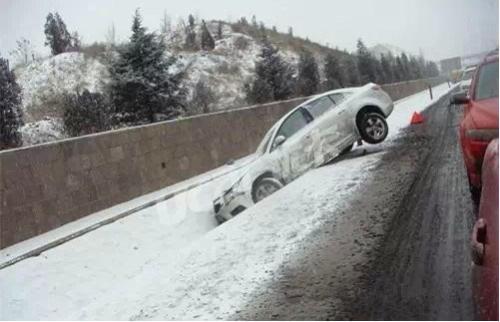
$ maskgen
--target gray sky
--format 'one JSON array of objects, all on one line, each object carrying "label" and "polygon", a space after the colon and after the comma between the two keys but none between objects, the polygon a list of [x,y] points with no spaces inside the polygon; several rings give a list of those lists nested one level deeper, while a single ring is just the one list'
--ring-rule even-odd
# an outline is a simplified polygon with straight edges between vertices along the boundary
[{"label": "gray sky", "polygon": [[44,45],[43,25],[48,11],[59,11],[70,32],[77,30],[84,42],[103,41],[110,25],[114,22],[118,39],[126,39],[130,33],[131,18],[135,9],[140,6],[145,25],[151,29],[158,29],[165,9],[175,25],[180,16],[184,18],[191,12],[205,19],[229,19],[233,21],[242,16],[249,18],[254,14],[268,26],[276,25],[279,30],[285,31],[292,25],[295,34],[324,44],[328,43],[341,49],[354,50],[357,38],[361,37],[368,46],[383,42],[394,45],[417,55],[421,50],[428,59],[437,60],[457,55],[471,54],[498,47],[498,0],[288,0],[254,0],[250,1],[220,0],[87,0],[0,0],[0,53],[5,56],[15,47],[15,41],[24,36],[36,46],[37,51],[46,54],[49,50]]}]

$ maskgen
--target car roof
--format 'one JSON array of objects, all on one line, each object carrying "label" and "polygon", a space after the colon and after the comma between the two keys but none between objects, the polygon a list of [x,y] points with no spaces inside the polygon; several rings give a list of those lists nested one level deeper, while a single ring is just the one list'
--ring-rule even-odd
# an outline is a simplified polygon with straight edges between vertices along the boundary
[{"label": "car roof", "polygon": [[357,91],[369,85],[373,85],[373,83],[367,83],[366,85],[357,87],[349,87],[337,89],[321,93],[314,96],[300,104],[297,108],[306,105],[310,102],[322,97],[333,94],[344,93]]},{"label": "car roof", "polygon": [[482,63],[480,64],[482,65],[497,61],[499,60],[499,55],[497,54],[492,54],[487,56],[486,56]]},{"label": "car roof", "polygon": [[329,91],[316,95],[315,98],[317,98],[328,95],[339,93],[350,92],[358,90],[363,87],[349,87],[345,88],[337,89]]}]

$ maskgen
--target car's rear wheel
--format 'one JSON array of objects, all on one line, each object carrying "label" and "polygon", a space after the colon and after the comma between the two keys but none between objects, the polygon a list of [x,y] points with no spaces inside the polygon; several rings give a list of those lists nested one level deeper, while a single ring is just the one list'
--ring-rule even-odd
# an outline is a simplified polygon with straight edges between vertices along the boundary
[{"label": "car's rear wheel", "polygon": [[388,134],[388,126],[383,115],[374,112],[370,112],[363,115],[359,123],[358,128],[362,139],[368,143],[372,144],[376,144],[384,141]]},{"label": "car's rear wheel", "polygon": [[283,187],[282,183],[278,180],[274,178],[270,177],[265,177],[260,179],[254,184],[252,192],[253,201],[256,203],[264,199],[275,192]]}]

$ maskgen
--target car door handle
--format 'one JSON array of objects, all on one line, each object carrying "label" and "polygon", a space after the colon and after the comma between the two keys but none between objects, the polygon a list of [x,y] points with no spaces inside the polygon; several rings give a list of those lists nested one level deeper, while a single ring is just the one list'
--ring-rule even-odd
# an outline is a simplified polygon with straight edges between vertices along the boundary
[{"label": "car door handle", "polygon": [[471,251],[472,261],[477,265],[482,265],[484,260],[485,249],[486,237],[486,226],[487,228],[486,222],[483,218],[479,218],[473,226],[471,245]]}]

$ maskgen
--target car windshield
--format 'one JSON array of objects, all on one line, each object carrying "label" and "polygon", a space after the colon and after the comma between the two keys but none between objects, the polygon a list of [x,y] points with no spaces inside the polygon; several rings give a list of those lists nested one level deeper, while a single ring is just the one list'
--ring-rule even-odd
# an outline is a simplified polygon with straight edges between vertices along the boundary
[{"label": "car windshield", "polygon": [[499,91],[499,80],[498,76],[499,70],[499,65],[498,61],[483,65],[479,71],[479,75],[476,86],[475,95],[475,100],[482,100],[491,98],[498,97]]},{"label": "car windshield", "polygon": [[265,135],[263,139],[259,145],[256,151],[257,154],[264,154],[267,149],[267,147],[276,127],[277,126],[273,126]]}]

